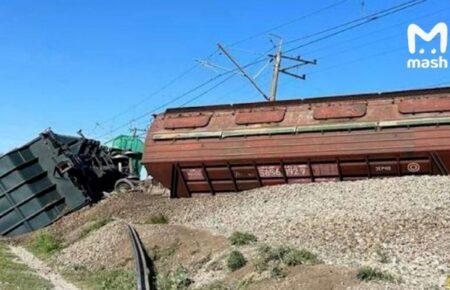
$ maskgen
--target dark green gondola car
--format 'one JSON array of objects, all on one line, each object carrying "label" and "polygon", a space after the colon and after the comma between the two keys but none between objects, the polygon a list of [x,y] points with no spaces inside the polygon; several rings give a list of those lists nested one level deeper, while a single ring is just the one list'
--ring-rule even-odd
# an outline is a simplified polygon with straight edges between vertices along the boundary
[{"label": "dark green gondola car", "polygon": [[109,150],[97,141],[84,138],[60,135],[47,130],[38,137],[25,145],[11,151],[0,157],[0,235],[12,236],[32,231],[48,225],[63,215],[80,208],[91,202],[97,201],[103,196],[103,192],[112,190],[116,181],[124,176],[111,159]]}]

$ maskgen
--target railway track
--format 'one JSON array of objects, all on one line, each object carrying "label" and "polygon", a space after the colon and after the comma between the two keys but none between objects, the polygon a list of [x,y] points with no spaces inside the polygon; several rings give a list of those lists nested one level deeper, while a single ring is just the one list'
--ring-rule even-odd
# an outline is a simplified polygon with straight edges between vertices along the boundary
[{"label": "railway track", "polygon": [[130,224],[126,224],[126,226],[132,246],[135,263],[136,275],[136,289],[141,290],[154,290],[156,289],[150,281],[150,275],[151,273],[147,261],[147,257],[137,232]]}]

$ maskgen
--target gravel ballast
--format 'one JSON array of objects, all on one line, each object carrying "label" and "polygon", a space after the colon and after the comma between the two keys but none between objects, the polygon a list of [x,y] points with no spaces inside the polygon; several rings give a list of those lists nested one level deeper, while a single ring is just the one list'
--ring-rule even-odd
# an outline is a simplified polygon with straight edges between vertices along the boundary
[{"label": "gravel ballast", "polygon": [[[90,208],[86,208],[65,217],[52,226],[54,231],[64,233],[68,238],[89,222],[104,217],[117,217],[133,224],[147,224],[154,216],[165,215],[171,224],[177,224],[196,229],[205,229],[214,234],[228,237],[235,231],[249,232],[257,236],[259,243],[269,243],[273,245],[291,245],[312,251],[326,264],[354,269],[367,266],[385,271],[402,280],[401,285],[387,284],[377,284],[378,286],[405,289],[442,288],[450,272],[450,177],[438,176],[410,177],[376,179],[348,182],[299,184],[265,187],[244,192],[199,196],[191,198],[171,199],[142,192],[131,192],[113,196]],[[109,265],[113,256],[120,255],[113,259],[128,264],[131,258],[125,233],[115,221],[66,248],[60,256],[63,261],[73,261],[94,268]],[[140,233],[147,237],[147,227],[142,227]]]},{"label": "gravel ballast", "polygon": [[236,230],[249,232],[255,234],[261,242],[276,244],[289,244],[308,249],[318,254],[319,258],[329,264],[354,267],[369,266],[385,270],[401,279],[404,285],[427,287],[442,286],[449,272],[450,258],[450,177],[408,177],[334,183],[302,184],[266,187],[236,194],[232,194],[172,200],[161,199],[153,200],[140,211],[136,209],[132,219],[139,219],[139,214],[161,213],[169,217],[171,223],[176,223],[198,228],[203,228],[228,236]]}]

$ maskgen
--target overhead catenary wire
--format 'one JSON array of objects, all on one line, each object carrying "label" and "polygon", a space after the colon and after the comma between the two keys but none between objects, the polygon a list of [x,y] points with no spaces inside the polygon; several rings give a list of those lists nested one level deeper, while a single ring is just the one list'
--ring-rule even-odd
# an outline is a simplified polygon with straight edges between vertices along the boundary
[{"label": "overhead catenary wire", "polygon": [[[397,47],[391,48],[383,51],[361,57],[360,57],[335,64],[329,66],[321,69],[319,70],[315,70],[308,72],[308,75],[311,75],[321,73],[339,68],[348,65],[356,63],[363,61],[365,61],[368,59],[372,59],[383,56],[401,51],[402,48],[403,49],[402,45]],[[293,83],[293,80],[289,80],[291,81],[286,81],[285,85]]]},{"label": "overhead catenary wire", "polygon": [[[321,73],[339,68],[348,65],[374,58],[398,52],[403,48],[403,46],[399,46],[390,49],[373,54],[364,56],[342,62],[317,70],[310,71],[308,74],[316,74]],[[318,60],[322,60],[328,58],[335,58],[336,56],[346,52],[354,50],[356,48],[360,48],[374,43],[378,43],[385,40],[393,38],[404,32],[402,31],[401,33],[397,33],[381,38],[379,38],[369,42],[365,42],[347,49],[335,51],[329,54],[324,55],[317,57]],[[443,8],[445,9],[440,9],[431,13],[424,14],[419,17],[414,18],[415,20],[424,19],[444,12],[450,8]],[[405,23],[409,23],[411,20],[407,21],[403,21],[378,30],[373,31],[371,34],[373,34],[380,31],[384,31],[397,26],[401,25]],[[352,38],[343,42],[351,42],[362,37],[358,36]],[[291,83],[293,81],[287,81],[287,83]],[[365,34],[362,36],[366,36],[369,34]],[[437,87],[440,84],[436,84]]]},{"label": "overhead catenary wire", "polygon": [[[429,0],[410,0],[412,1],[407,1],[371,14],[333,27],[325,29],[315,33],[299,38],[294,39],[286,42],[287,44],[314,37],[315,36],[321,35],[327,32],[334,31],[331,33],[326,35],[302,44],[298,46],[291,48],[283,53],[291,52],[298,49],[302,47],[308,46],[318,42],[348,31],[354,29],[358,27],[382,18],[399,12],[415,6],[425,2]],[[344,28],[339,30],[333,31],[340,28]]]},{"label": "overhead catenary wire", "polygon": [[[137,121],[142,119],[176,101],[177,101],[199,89],[200,89],[215,81],[224,76],[231,75],[212,87],[208,92],[216,88],[236,75],[232,73],[237,70],[231,70],[233,71],[228,71],[215,76],[184,93],[170,100],[151,110],[140,115],[117,127],[110,130],[106,133],[96,136],[96,138],[102,138],[116,132],[121,129],[125,128]],[[248,67],[264,61],[266,59],[259,59],[255,61],[244,65],[244,67]],[[196,97],[198,98],[202,96],[206,93],[203,93]]]},{"label": "overhead catenary wire", "polygon": [[318,48],[316,48],[301,52],[304,54],[308,54],[313,52],[316,53],[320,51],[328,50],[329,48],[333,49],[341,44],[348,43],[353,43],[353,41],[367,37],[380,32],[392,29],[392,28],[400,26],[406,23],[411,23],[413,20],[416,21],[431,17],[442,13],[445,12],[450,9],[450,7],[448,8],[440,9],[431,13],[423,14],[418,17],[395,23],[395,24],[384,27],[382,29],[378,29],[371,31],[368,33],[364,33],[363,35],[359,35],[355,37],[348,38],[342,41],[338,42],[333,42],[333,47],[330,47],[330,45],[325,45]]},{"label": "overhead catenary wire", "polygon": [[200,98],[213,90],[229,80],[235,76],[236,75],[231,75],[226,78],[212,87],[198,95],[185,102],[180,105],[180,107],[183,107],[192,102]]},{"label": "overhead catenary wire", "polygon": [[[231,94],[233,93],[240,92],[245,88],[247,87],[247,84],[241,84],[240,86],[236,87],[231,90],[227,91],[224,95],[226,96]],[[188,100],[180,106],[184,107],[189,104],[190,104],[201,97],[212,91],[212,89],[211,89],[206,92],[201,93],[200,96],[196,96]],[[265,71],[265,68],[267,68],[267,64],[268,63],[264,64],[260,70],[260,73],[254,76],[254,79],[257,79],[263,75]],[[146,133],[141,133],[140,136],[143,137],[144,137]],[[139,124],[142,124],[142,121],[144,121],[146,120],[141,120],[141,122]],[[150,125],[147,125],[147,130],[149,126]]]},{"label": "overhead catenary wire", "polygon": [[259,37],[264,36],[271,32],[290,25],[307,18],[321,13],[325,11],[336,7],[349,1],[347,0],[341,0],[324,7],[318,9],[306,14],[294,19],[288,21],[270,28],[263,31],[242,39],[238,41],[234,42],[227,46],[227,48],[231,47],[256,38]]},{"label": "overhead catenary wire", "polygon": [[[302,44],[288,49],[285,53],[291,52],[312,44],[319,42],[348,31],[377,20],[412,7],[425,2],[429,0],[416,0],[412,1],[409,1],[399,5],[394,6],[390,8],[374,13],[367,17],[365,17],[345,23],[341,25],[336,26],[332,28],[326,29],[315,34],[318,35],[323,34],[323,32],[328,32],[333,31],[333,32],[321,37],[312,40]],[[362,20],[365,19],[365,20],[361,22],[357,20]],[[294,42],[290,41],[286,44]],[[334,32],[336,29],[340,29]],[[347,25],[352,24],[349,26]]]},{"label": "overhead catenary wire", "polygon": [[148,95],[143,99],[133,105],[122,111],[105,120],[98,122],[96,122],[96,127],[90,131],[89,130],[88,134],[92,134],[95,130],[96,128],[100,126],[124,115],[128,112],[141,105],[148,101],[149,98],[156,95],[160,93],[175,83],[183,78],[190,73],[199,66],[196,64],[187,69],[177,76],[159,88]]},{"label": "overhead catenary wire", "polygon": [[380,14],[388,12],[395,9],[401,8],[407,5],[409,9],[409,5],[413,4],[416,5],[427,1],[429,0],[411,0],[409,1],[403,2],[397,5],[392,6],[375,12],[369,15],[364,16],[330,27],[320,31],[311,33],[300,37],[289,40],[284,43],[286,45],[297,42],[301,41],[318,36],[322,34],[346,27],[354,24],[372,19]]},{"label": "overhead catenary wire", "polygon": [[[326,33],[332,31],[331,33],[295,47],[291,48],[284,52],[289,52],[321,41],[363,25],[414,6],[429,0],[414,0],[412,1],[408,1],[403,3],[358,19],[330,28],[299,38],[286,42],[288,43],[292,43]],[[106,134],[101,135],[100,137],[111,134],[131,124],[136,121],[141,119],[158,110],[163,108],[172,103],[210,83],[234,71],[229,71],[218,75],[183,94],[159,106],[151,111],[139,116],[124,124],[111,130]],[[265,60],[265,56],[263,56],[252,63],[258,63]],[[201,93],[200,96],[196,96],[197,99],[206,94]],[[333,31],[342,27],[346,27],[337,31]],[[354,25],[348,26],[348,25],[355,23]],[[219,86],[219,85],[213,87],[213,89]],[[234,43],[230,46],[238,44]]]},{"label": "overhead catenary wire", "polygon": [[311,38],[315,36],[319,36],[327,32],[332,32],[320,37],[316,38],[312,40],[297,46],[284,51],[282,53],[287,53],[316,43],[327,39],[337,35],[348,31],[382,18],[399,12],[428,1],[429,0],[411,0],[413,1],[408,1],[371,14],[371,15],[353,20],[339,25],[334,27],[325,29],[303,37],[288,41],[285,43],[291,43],[299,41],[299,40]]},{"label": "overhead catenary wire", "polygon": [[[319,35],[323,34],[327,32],[332,32],[322,37],[317,38],[310,41],[282,52],[287,53],[329,38],[374,21],[387,16],[401,11],[412,7],[425,2],[429,0],[411,0],[388,8],[374,13],[370,15],[347,22],[343,24],[326,29],[303,37],[292,40],[287,42],[288,44]],[[264,93],[263,94],[257,86],[256,89],[262,93],[265,98],[267,98]],[[340,30],[333,31],[337,29]]]},{"label": "overhead catenary wire", "polygon": [[[207,94],[213,90],[229,80],[234,77],[236,76],[232,74],[232,75],[229,76],[216,84],[210,88],[197,95],[186,102],[180,105],[180,107],[182,107],[193,101],[194,101]],[[111,131],[109,132],[103,136],[100,137],[102,137],[107,136],[115,132],[113,131]],[[121,128],[116,128],[116,130],[123,129]],[[145,114],[145,116],[148,116],[148,114]]]},{"label": "overhead catenary wire", "polygon": [[[205,92],[188,100],[179,107],[183,107],[193,102],[203,96],[212,91],[212,89]],[[265,63],[261,68],[255,75],[253,78],[256,80],[257,79],[261,76],[267,67],[268,63],[270,63],[269,61]],[[240,91],[247,86],[245,85],[243,85],[238,88],[236,88],[228,92],[227,94],[229,94],[233,92]],[[227,79],[223,81],[227,81],[229,79]]]},{"label": "overhead catenary wire", "polygon": [[383,56],[388,54],[397,52],[404,48],[402,47],[404,46],[398,46],[396,47],[387,49],[377,53],[368,55],[361,57],[360,57],[347,61],[332,65],[316,71],[312,71],[308,73],[310,74],[316,74],[320,72],[328,71],[342,66],[355,63],[369,59],[376,57]]},{"label": "overhead catenary wire", "polygon": [[[369,60],[375,58],[398,52],[403,48],[403,46],[399,46],[390,49],[373,54],[362,57],[357,58],[338,63],[318,70],[314,70],[308,73],[313,74],[321,73],[339,68],[348,65],[363,61]],[[377,39],[373,41],[363,43],[344,50],[335,51],[332,53],[326,55],[320,56],[316,59],[322,60],[325,58],[331,57],[335,58],[336,56],[348,51],[375,43],[392,38],[399,35],[401,33],[397,33],[392,35],[385,37]],[[419,17],[413,18],[416,20],[427,18],[444,12],[450,8],[443,8],[445,9],[440,9],[431,13],[424,14]],[[387,27],[377,30],[373,31],[371,34],[381,31],[387,30],[393,27],[401,25],[405,23],[409,23],[411,20],[407,21],[403,21]],[[450,84],[450,82],[443,82],[424,86],[419,86],[418,88],[436,87],[448,84]],[[357,36],[347,40],[344,42],[350,42],[361,38],[361,36]],[[369,34],[364,34],[365,37]],[[292,83],[289,80],[288,83]],[[411,88],[410,86],[407,88]]]},{"label": "overhead catenary wire", "polygon": [[[165,90],[184,77],[190,73],[200,65],[197,62],[195,65],[190,67],[179,75],[162,86],[158,89],[151,93],[143,99],[137,103],[118,113],[107,119],[102,121],[96,122],[95,127],[88,133],[92,133],[99,127],[103,127],[104,124],[113,121],[118,118],[124,115],[130,111],[146,102],[150,97],[158,94]],[[262,36],[270,32],[293,24],[299,21],[307,18],[321,13],[325,11],[336,7],[348,1],[349,0],[340,0],[329,5],[318,9],[286,22],[264,30],[260,32],[244,38],[233,43],[226,47],[232,47],[260,36]],[[206,59],[210,59],[219,52],[216,48],[212,53],[208,55]]]},{"label": "overhead catenary wire", "polygon": [[[307,36],[308,38],[314,35],[321,35],[326,32],[332,31],[332,32],[320,37],[314,39],[295,47],[289,49],[283,52],[284,53],[290,52],[299,48],[311,45],[320,41],[330,38],[334,36],[371,22],[395,13],[399,12],[427,1],[428,0],[416,0],[414,1],[410,1],[404,2],[400,4],[377,12],[370,15],[369,18],[365,17],[355,20],[330,28],[311,34]],[[343,28],[334,32],[332,30],[338,28]],[[355,25],[348,26],[349,23],[356,23]],[[361,20],[361,19],[365,21],[357,23],[357,20]],[[288,43],[292,43],[294,41],[288,41]],[[301,38],[297,38],[295,41],[299,40]],[[328,70],[332,68],[327,68]]]},{"label": "overhead catenary wire", "polygon": [[353,51],[356,49],[379,43],[380,41],[384,41],[398,37],[401,33],[397,33],[384,37],[375,39],[375,40],[370,41],[361,43],[350,48],[345,48],[340,50],[336,50],[336,51],[331,53],[319,56],[315,59],[320,60],[321,60],[329,58],[334,58],[338,55],[351,51]]},{"label": "overhead catenary wire", "polygon": [[220,74],[213,77],[202,83],[182,94],[173,98],[166,102],[158,106],[150,111],[144,113],[136,117],[135,117],[123,124],[110,130],[106,133],[101,135],[97,135],[96,138],[101,138],[109,135],[119,130],[127,127],[137,121],[163,108],[172,103],[177,101],[187,95],[201,88],[218,79],[222,76],[226,74],[229,74],[229,72],[225,72],[225,73]]},{"label": "overhead catenary wire", "polygon": [[[313,34],[308,35],[304,37],[295,39],[287,42],[288,43],[292,43],[304,39],[310,38],[316,35],[320,35],[327,32],[343,27],[347,26],[350,24],[356,23],[358,24],[346,28],[342,30],[339,30],[318,39],[315,39],[304,44],[298,47],[292,48],[284,52],[289,52],[299,48],[307,46],[334,36],[371,22],[393,14],[407,9],[425,2],[429,0],[411,0],[413,1],[408,1],[374,13],[370,15],[347,22],[340,25],[317,32]],[[362,20],[366,20],[361,23],[357,23],[357,22]],[[259,59],[256,61],[260,61],[263,59]]]}]

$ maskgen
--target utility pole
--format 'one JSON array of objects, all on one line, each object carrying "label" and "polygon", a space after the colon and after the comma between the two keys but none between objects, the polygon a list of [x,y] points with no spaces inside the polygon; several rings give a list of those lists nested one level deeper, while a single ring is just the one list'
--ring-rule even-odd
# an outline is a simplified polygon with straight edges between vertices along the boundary
[{"label": "utility pole", "polygon": [[133,139],[134,138],[137,136],[137,130],[138,130],[136,127],[131,129]]},{"label": "utility pole", "polygon": [[270,93],[269,97],[269,101],[275,101],[277,92],[278,83],[280,68],[282,56],[282,39],[280,39],[276,53],[274,57],[273,56],[274,63],[274,67],[272,80]]},{"label": "utility pole", "polygon": [[[308,60],[304,59],[299,56],[296,57],[284,55],[282,51],[282,41],[281,37],[274,55],[269,53],[268,57],[274,62],[273,72],[269,96],[266,95],[263,90],[259,87],[254,78],[251,77],[238,62],[221,44],[217,44],[219,49],[237,68],[244,77],[248,79],[258,92],[268,101],[275,101],[276,99],[279,79],[280,73],[303,80],[307,79],[305,74],[296,74],[290,71],[291,70],[302,66],[311,64],[316,65],[318,60]],[[224,70],[226,70],[225,68],[212,64],[205,62],[199,62],[203,65],[211,66],[217,68]],[[284,60],[297,63],[289,66],[282,67],[282,60]]]},{"label": "utility pole", "polygon": [[[268,55],[275,60],[274,69],[274,74],[272,86],[272,90],[273,94],[271,94],[271,99],[272,97],[274,101],[276,97],[277,88],[278,76],[280,72],[289,76],[304,80],[306,79],[306,74],[296,74],[289,71],[293,69],[301,66],[310,64],[314,65],[318,64],[316,59],[312,60],[306,60],[301,58],[300,56],[294,57],[284,55],[280,52],[274,55]],[[297,62],[297,64],[292,65],[285,67],[281,67],[281,60],[284,59],[291,61]]]},{"label": "utility pole", "polygon": [[132,128],[130,128],[131,137],[136,138],[137,136],[138,138],[140,134],[136,134],[139,132],[143,132],[144,133],[148,130],[141,129],[134,127]]}]

